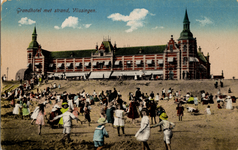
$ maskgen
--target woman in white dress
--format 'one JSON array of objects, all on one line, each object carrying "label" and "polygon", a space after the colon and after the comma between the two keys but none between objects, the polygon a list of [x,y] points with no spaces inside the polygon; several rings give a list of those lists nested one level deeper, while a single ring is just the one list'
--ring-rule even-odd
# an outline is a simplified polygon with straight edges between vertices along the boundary
[{"label": "woman in white dress", "polygon": [[123,135],[125,135],[124,130],[124,116],[125,112],[124,111],[121,107],[122,106],[118,104],[117,107],[117,109],[113,112],[115,113],[114,116],[114,126],[117,127],[118,135],[119,137],[120,135],[120,127],[121,127]]},{"label": "woman in white dress", "polygon": [[17,105],[16,103],[15,106],[13,110],[14,118],[16,119],[20,112],[20,108],[22,108],[21,104],[20,106],[20,101],[17,101]]},{"label": "woman in white dress", "polygon": [[73,97],[71,95],[70,98],[68,101],[69,109],[70,107],[73,111],[74,109],[73,102],[72,98],[73,100]]},{"label": "woman in white dress", "polygon": [[31,116],[32,120],[31,123],[33,126],[33,122],[36,120],[39,113],[40,107],[39,109],[40,103],[35,109],[32,114]]},{"label": "woman in white dress", "polygon": [[142,149],[145,149],[145,147],[149,150],[150,150],[149,146],[147,142],[148,138],[149,140],[150,134],[150,126],[148,114],[148,110],[145,108],[143,108],[142,111],[143,119],[142,117],[141,123],[141,127],[137,133],[136,132],[135,136],[137,140],[142,142]]},{"label": "woman in white dress", "polygon": [[225,101],[227,102],[226,107],[226,109],[233,109],[232,102],[232,100],[230,96],[227,96],[226,100]]}]

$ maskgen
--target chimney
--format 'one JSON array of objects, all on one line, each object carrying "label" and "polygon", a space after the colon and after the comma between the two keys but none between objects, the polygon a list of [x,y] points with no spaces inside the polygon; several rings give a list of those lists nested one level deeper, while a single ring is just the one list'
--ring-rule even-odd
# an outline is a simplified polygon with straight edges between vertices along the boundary
[{"label": "chimney", "polygon": [[207,60],[209,63],[209,58],[210,56],[208,51],[207,56]]},{"label": "chimney", "polygon": [[98,50],[98,43],[96,43],[96,50]]},{"label": "chimney", "polygon": [[199,45],[199,52],[201,52],[201,47]]},{"label": "chimney", "polygon": [[117,47],[116,46],[116,41],[114,44],[114,51]]}]

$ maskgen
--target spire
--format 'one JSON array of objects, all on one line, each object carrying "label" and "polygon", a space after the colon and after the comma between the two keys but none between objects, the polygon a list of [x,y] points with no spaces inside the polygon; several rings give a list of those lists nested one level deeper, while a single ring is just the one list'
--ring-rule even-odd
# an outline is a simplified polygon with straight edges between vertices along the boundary
[{"label": "spire", "polygon": [[184,19],[183,23],[190,23],[189,20],[187,12],[187,10],[186,8]]},{"label": "spire", "polygon": [[32,40],[29,45],[28,48],[33,49],[38,49],[39,45],[37,41],[37,36],[36,27],[35,25],[32,35]]},{"label": "spire", "polygon": [[35,25],[34,28],[32,35],[32,41],[36,41],[37,38],[36,27]]},{"label": "spire", "polygon": [[187,8],[185,11],[185,14],[183,24],[183,31],[181,32],[179,40],[182,40],[187,39],[185,40],[189,39],[193,39],[193,35],[190,30],[190,24],[187,12]]},{"label": "spire", "polygon": [[36,24],[34,27],[33,34],[31,35],[37,35],[36,28]]}]

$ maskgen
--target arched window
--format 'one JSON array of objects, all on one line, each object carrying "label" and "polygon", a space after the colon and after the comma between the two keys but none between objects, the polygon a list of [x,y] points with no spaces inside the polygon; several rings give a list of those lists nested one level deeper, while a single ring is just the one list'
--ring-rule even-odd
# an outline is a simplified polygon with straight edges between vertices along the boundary
[{"label": "arched window", "polygon": [[186,65],[187,57],[184,57],[183,60],[183,64]]},{"label": "arched window", "polygon": [[183,51],[187,51],[187,46],[185,44],[183,47]]},{"label": "arched window", "polygon": [[28,57],[31,58],[31,53],[29,53]]}]

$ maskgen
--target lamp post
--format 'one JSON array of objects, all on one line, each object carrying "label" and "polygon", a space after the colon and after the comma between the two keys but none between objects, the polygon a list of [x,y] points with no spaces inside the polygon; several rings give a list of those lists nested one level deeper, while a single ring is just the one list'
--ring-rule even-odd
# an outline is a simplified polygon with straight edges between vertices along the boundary
[{"label": "lamp post", "polygon": [[7,81],[8,79],[8,73],[9,67],[7,67]]}]

